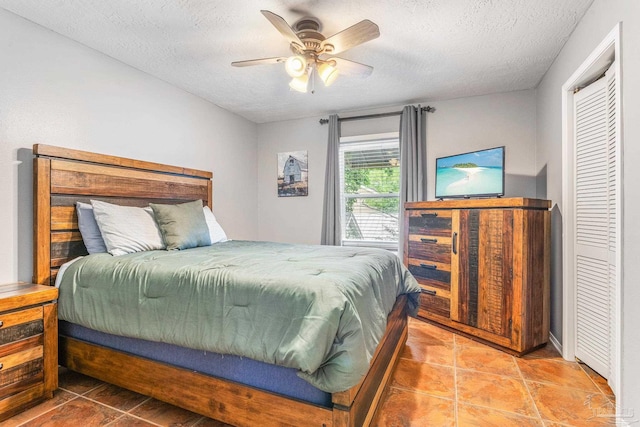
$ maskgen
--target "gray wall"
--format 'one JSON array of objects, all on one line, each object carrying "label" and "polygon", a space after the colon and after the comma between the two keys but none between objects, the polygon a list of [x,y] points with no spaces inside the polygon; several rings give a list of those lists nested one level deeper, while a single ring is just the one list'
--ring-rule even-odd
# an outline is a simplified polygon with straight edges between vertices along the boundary
[{"label": "gray wall", "polygon": [[[640,170],[634,166],[640,163],[640,78],[640,3],[636,0],[595,0],[548,71],[538,87],[537,110],[537,140],[536,155],[537,173],[546,183],[540,188],[555,205],[554,212],[553,295],[558,296],[562,291],[561,247],[559,241],[561,235],[562,195],[562,163],[561,87],[618,22],[622,22],[622,107],[623,137],[623,264],[622,393],[617,402],[623,410],[635,412],[635,420],[640,419],[640,366],[637,362],[640,351],[640,340],[637,329],[640,322],[640,288],[637,280],[640,275],[640,231],[635,218],[640,210],[640,189],[637,184],[640,180]],[[556,305],[551,328],[556,335],[561,328],[561,313]]]},{"label": "gray wall", "polygon": [[[258,238],[262,240],[303,243],[319,243],[322,215],[327,136],[327,126],[318,125],[319,117],[258,125]],[[536,197],[535,148],[535,91],[529,90],[427,103],[436,108],[436,112],[427,116],[428,195],[431,200],[434,196],[435,158],[447,155],[504,145],[506,146],[506,196]],[[309,160],[309,197],[278,198],[276,184],[276,164],[277,152],[308,150]],[[342,136],[348,136],[399,131],[399,115],[380,119],[343,122],[342,127]],[[343,117],[389,111],[400,111],[403,106],[399,105],[387,109],[340,113]]]},{"label": "gray wall", "polygon": [[4,10],[0,9],[0,198],[2,205],[0,212],[0,283],[32,279],[32,144],[42,143],[214,171],[214,212],[231,238],[251,238],[257,236],[256,167],[256,125],[144,73]]}]

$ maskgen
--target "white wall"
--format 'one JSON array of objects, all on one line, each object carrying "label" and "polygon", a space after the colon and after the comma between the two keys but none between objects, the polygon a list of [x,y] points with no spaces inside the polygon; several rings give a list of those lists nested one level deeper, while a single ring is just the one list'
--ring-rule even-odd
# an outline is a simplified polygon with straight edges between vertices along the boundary
[{"label": "white wall", "polygon": [[[640,275],[640,231],[636,219],[640,210],[640,170],[634,166],[640,164],[640,81],[640,3],[636,0],[595,0],[546,74],[538,88],[537,113],[537,170],[546,176],[545,194],[557,205],[554,234],[556,240],[561,236],[562,172],[561,87],[618,22],[622,22],[622,86],[623,158],[623,222],[624,226],[623,259],[623,292],[622,393],[616,400],[623,410],[634,412],[635,416],[626,421],[640,420],[640,366],[637,362],[640,352],[640,337],[636,328],[640,323],[640,287],[637,282]],[[552,269],[556,271],[553,293],[561,292],[561,247],[556,243]],[[560,324],[551,326],[562,328]]]},{"label": "white wall", "polygon": [[135,69],[6,11],[0,8],[0,201],[0,284],[17,280],[30,281],[32,272],[32,144],[41,143],[214,171],[214,212],[231,238],[251,238],[257,236],[256,211],[256,125],[242,118]]},{"label": "white wall", "polygon": [[[318,118],[304,119],[258,125],[258,148],[258,237],[262,240],[319,244],[321,231],[327,136],[327,125],[320,126]],[[535,91],[528,90],[427,103],[437,111],[427,116],[428,197],[434,198],[435,159],[441,156],[506,145],[506,196],[536,197],[535,146]],[[309,150],[309,197],[277,198],[276,177],[276,153],[296,150]],[[399,131],[399,116],[370,120],[349,121],[342,124],[342,136],[348,136]],[[389,111],[400,111],[403,106],[399,105],[380,110],[340,113],[343,117]]]}]

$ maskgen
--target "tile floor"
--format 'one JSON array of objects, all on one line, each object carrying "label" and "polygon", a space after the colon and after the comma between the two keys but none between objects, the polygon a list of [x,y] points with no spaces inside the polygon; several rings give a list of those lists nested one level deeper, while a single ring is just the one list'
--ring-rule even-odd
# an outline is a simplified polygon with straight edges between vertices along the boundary
[{"label": "tile floor", "polygon": [[[613,414],[614,398],[605,381],[586,366],[564,361],[550,345],[522,358],[517,358],[428,324],[410,318],[409,339],[395,373],[383,398],[374,422],[375,426],[587,426],[615,425],[614,419],[606,416]],[[4,422],[2,426],[178,426],[218,427],[224,424],[146,397],[60,368],[60,386],[53,399],[45,402]]]}]

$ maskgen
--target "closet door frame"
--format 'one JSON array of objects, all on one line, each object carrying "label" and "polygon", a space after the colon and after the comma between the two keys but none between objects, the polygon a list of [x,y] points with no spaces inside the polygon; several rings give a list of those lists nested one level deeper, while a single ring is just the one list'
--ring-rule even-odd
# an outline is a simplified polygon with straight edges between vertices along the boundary
[{"label": "closet door frame", "polygon": [[562,238],[563,288],[562,357],[567,360],[575,360],[577,318],[576,317],[575,237],[575,215],[574,202],[575,198],[574,131],[573,97],[574,89],[584,86],[594,79],[614,58],[618,103],[616,114],[618,120],[616,128],[617,146],[617,191],[616,209],[617,213],[616,272],[618,284],[614,297],[614,332],[612,337],[613,349],[611,374],[609,381],[616,396],[620,397],[621,383],[621,349],[622,327],[622,241],[623,237],[622,228],[623,221],[622,200],[623,191],[622,186],[622,125],[621,118],[622,92],[621,55],[620,57],[621,23],[618,23],[565,83],[562,87],[562,218],[563,234]]}]

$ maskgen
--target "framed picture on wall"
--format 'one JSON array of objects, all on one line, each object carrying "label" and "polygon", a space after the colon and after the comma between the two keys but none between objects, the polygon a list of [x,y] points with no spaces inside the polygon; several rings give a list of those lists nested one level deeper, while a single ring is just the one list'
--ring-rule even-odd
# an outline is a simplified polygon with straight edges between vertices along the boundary
[{"label": "framed picture on wall", "polygon": [[278,160],[277,164],[278,170],[277,174],[278,196],[283,197],[308,196],[308,162],[307,151],[294,151],[292,152],[278,153]]}]

